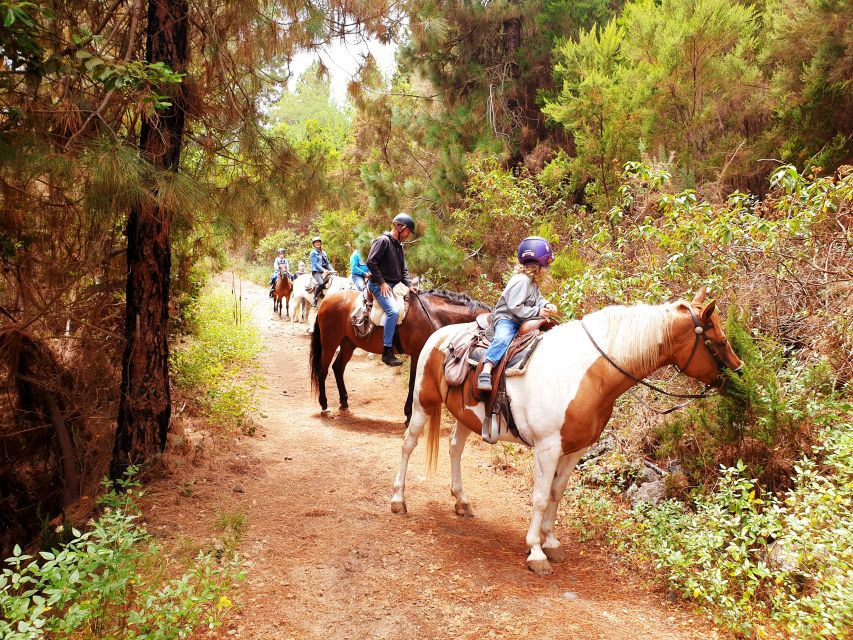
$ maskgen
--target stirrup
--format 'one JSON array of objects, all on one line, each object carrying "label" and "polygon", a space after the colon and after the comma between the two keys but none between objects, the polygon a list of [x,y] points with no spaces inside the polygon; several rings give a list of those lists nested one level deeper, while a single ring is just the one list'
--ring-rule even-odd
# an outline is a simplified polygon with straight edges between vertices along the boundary
[{"label": "stirrup", "polygon": [[479,374],[477,381],[477,390],[485,392],[491,391],[492,387],[492,378],[490,373],[484,373]]},{"label": "stirrup", "polygon": [[481,435],[484,441],[490,444],[495,444],[498,440],[500,433],[500,426],[497,414],[489,414],[483,419],[481,430]]}]

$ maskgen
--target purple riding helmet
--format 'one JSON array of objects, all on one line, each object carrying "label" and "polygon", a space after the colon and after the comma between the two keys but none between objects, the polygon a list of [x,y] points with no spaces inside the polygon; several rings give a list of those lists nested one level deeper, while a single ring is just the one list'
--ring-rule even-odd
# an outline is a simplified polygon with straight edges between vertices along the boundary
[{"label": "purple riding helmet", "polygon": [[549,242],[543,238],[538,236],[530,236],[521,241],[518,248],[518,261],[522,264],[527,264],[534,263],[542,267],[546,267],[554,260],[554,256],[552,248]]}]

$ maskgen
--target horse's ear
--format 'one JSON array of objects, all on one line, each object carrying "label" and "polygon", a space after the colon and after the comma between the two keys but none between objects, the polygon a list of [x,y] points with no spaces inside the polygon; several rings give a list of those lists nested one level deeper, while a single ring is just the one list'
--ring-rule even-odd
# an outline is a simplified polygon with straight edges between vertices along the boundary
[{"label": "horse's ear", "polygon": [[706,323],[710,321],[711,316],[714,312],[716,303],[716,299],[712,299],[705,304],[700,313],[700,322]]},{"label": "horse's ear", "polygon": [[697,292],[692,300],[692,304],[700,305],[704,303],[706,299],[707,291],[706,287],[702,286]]}]

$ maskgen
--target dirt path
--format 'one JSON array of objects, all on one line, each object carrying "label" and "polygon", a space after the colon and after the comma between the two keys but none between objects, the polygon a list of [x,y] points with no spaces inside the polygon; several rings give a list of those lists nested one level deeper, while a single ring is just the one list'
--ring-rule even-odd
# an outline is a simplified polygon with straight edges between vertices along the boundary
[{"label": "dirt path", "polygon": [[[269,388],[262,390],[260,431],[226,451],[218,450],[199,465],[185,467],[155,486],[149,518],[153,530],[177,538],[196,535],[223,513],[245,512],[248,524],[239,550],[248,563],[248,579],[233,596],[238,605],[214,636],[252,639],[499,638],[705,639],[717,636],[708,623],[673,605],[619,568],[602,550],[576,542],[565,530],[560,537],[572,558],[549,577],[538,577],[526,569],[524,536],[528,525],[530,494],[524,475],[498,472],[491,466],[492,450],[472,436],[463,459],[464,480],[477,517],[464,519],[453,514],[446,438],[442,442],[438,474],[426,479],[423,441],[412,456],[407,483],[408,516],[392,515],[389,502],[401,446],[404,377],[358,350],[346,371],[352,412],[322,417],[307,380],[308,335],[290,333],[289,324],[271,315],[272,303],[263,289],[244,283],[244,314],[251,313],[267,344],[261,367]],[[330,401],[336,406],[336,392],[332,383]]]}]

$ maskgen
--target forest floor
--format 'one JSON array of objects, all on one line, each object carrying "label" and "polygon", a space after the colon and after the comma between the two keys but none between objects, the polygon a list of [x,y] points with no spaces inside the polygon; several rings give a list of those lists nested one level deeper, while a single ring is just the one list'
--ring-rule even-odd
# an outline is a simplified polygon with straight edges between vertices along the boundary
[{"label": "forest floor", "polygon": [[[266,343],[260,366],[266,388],[260,389],[261,409],[256,433],[228,441],[209,439],[193,459],[151,485],[145,511],[150,530],[174,548],[216,537],[216,521],[245,515],[246,526],[238,547],[248,575],[231,596],[235,604],[219,628],[199,637],[262,639],[478,639],[482,638],[591,639],[707,639],[726,635],[679,604],[673,604],[648,580],[624,570],[609,550],[576,540],[565,528],[557,531],[571,558],[544,578],[527,570],[525,536],[530,514],[530,479],[523,470],[505,471],[494,449],[470,437],[463,461],[464,481],[476,518],[456,517],[449,489],[449,458],[444,438],[436,475],[426,477],[423,441],[410,459],[407,487],[408,516],[391,514],[390,498],[402,444],[406,367],[393,370],[358,350],[346,370],[351,410],[322,415],[309,387],[308,358],[310,339],[303,326],[278,319],[264,288],[243,283],[243,317],[256,323]],[[336,407],[337,393],[330,377],[330,402]]]}]

